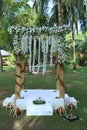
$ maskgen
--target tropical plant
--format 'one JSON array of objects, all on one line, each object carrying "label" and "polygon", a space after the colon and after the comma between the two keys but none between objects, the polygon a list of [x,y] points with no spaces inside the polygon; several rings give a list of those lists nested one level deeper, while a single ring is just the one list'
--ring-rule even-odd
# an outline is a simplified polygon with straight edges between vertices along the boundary
[{"label": "tropical plant", "polygon": [[19,10],[18,10],[15,20],[16,18],[16,24],[18,24],[20,26],[36,26],[37,24],[38,15],[35,10],[33,10],[26,2],[26,5]]}]

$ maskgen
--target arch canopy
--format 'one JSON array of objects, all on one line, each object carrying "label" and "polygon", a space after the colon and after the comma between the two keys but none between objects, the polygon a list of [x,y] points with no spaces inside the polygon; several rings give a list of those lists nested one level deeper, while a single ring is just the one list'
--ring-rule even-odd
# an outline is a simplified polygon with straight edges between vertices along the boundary
[{"label": "arch canopy", "polygon": [[[15,55],[23,55],[28,54],[29,61],[29,65],[30,67],[32,66],[33,71],[34,69],[35,60],[36,62],[37,60],[38,68],[39,69],[40,64],[44,64],[43,65],[44,70],[43,68],[44,73],[46,69],[46,63],[47,59],[50,59],[50,65],[52,65],[53,59],[52,60],[53,55],[57,54],[57,60],[60,64],[65,62],[66,60],[66,47],[67,45],[65,37],[70,31],[70,28],[68,26],[54,27],[29,27],[17,26],[13,25],[15,26],[10,26],[8,29],[9,34],[12,34],[13,36],[13,41],[14,51]],[[29,68],[30,70],[31,72],[31,68]],[[41,58],[42,56],[42,60]]]}]

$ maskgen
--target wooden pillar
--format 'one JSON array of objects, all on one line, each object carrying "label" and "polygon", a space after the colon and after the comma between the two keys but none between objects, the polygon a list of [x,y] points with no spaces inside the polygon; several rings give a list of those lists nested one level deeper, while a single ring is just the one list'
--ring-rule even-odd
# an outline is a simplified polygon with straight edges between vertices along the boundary
[{"label": "wooden pillar", "polygon": [[62,98],[64,98],[65,91],[64,78],[64,72],[63,65],[57,62],[56,65],[56,89],[58,89],[60,93],[59,97]]},{"label": "wooden pillar", "polygon": [[16,79],[15,92],[16,98],[20,98],[20,94],[21,86],[21,62],[20,58],[21,60],[20,56],[17,56],[16,63]]},{"label": "wooden pillar", "polygon": [[25,72],[24,67],[25,65],[24,60],[24,56],[22,56],[21,61],[21,89],[24,89],[24,70]]}]

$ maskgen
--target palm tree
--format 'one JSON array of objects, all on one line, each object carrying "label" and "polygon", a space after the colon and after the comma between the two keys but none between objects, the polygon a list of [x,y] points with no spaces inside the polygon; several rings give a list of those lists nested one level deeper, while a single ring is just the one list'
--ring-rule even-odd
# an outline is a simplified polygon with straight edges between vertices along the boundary
[{"label": "palm tree", "polygon": [[58,0],[58,25],[61,26],[62,26],[62,20],[61,7],[61,0]]}]

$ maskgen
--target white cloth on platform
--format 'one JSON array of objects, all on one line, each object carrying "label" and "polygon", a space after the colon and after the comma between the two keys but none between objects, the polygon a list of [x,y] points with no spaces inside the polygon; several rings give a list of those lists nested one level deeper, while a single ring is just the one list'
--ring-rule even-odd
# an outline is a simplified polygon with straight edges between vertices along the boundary
[{"label": "white cloth on platform", "polygon": [[70,103],[72,103],[77,109],[77,101],[74,97],[70,97]]},{"label": "white cloth on platform", "polygon": [[4,106],[2,107],[6,107],[10,102],[12,105],[15,105],[15,94],[14,94],[10,97],[8,97],[4,100],[2,105]]},{"label": "white cloth on platform", "polygon": [[70,102],[70,98],[68,94],[65,94],[64,99],[64,105],[67,106],[68,106]]},{"label": "white cloth on platform", "polygon": [[36,116],[36,115],[40,116],[45,115],[49,115],[50,116],[51,115],[52,117],[53,113],[52,104],[49,102],[45,104],[39,104],[39,105],[31,103],[30,102],[27,106],[26,115],[29,116]]},{"label": "white cloth on platform", "polygon": [[16,99],[16,106],[21,110],[26,110],[27,108],[27,101],[24,99]]},{"label": "white cloth on platform", "polygon": [[53,100],[52,103],[53,110],[56,110],[61,107],[64,108],[64,99],[62,98],[57,98]]}]

